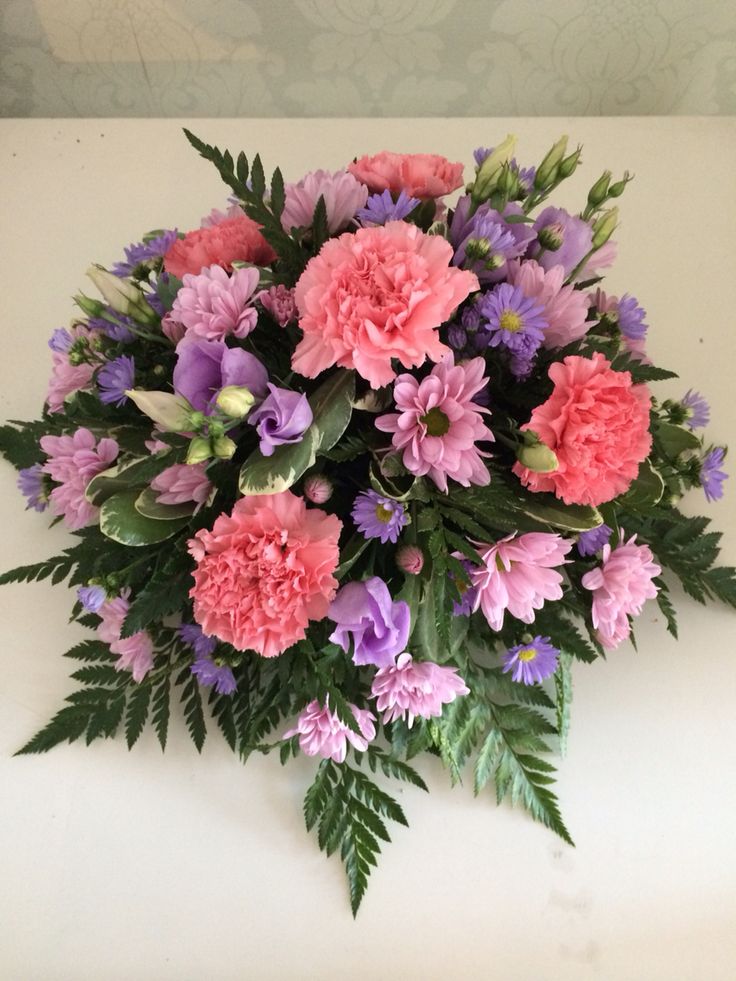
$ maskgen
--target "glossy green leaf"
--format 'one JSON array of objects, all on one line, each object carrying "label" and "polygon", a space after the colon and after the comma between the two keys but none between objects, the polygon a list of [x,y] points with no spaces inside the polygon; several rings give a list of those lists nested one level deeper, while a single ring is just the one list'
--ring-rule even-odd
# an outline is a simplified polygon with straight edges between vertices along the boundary
[{"label": "glossy green leaf", "polygon": [[146,517],[136,510],[135,504],[140,492],[134,489],[119,492],[105,500],[100,511],[100,529],[103,534],[114,541],[130,546],[142,546],[161,542],[173,535],[187,524],[188,518],[181,518],[169,521],[163,521]]}]

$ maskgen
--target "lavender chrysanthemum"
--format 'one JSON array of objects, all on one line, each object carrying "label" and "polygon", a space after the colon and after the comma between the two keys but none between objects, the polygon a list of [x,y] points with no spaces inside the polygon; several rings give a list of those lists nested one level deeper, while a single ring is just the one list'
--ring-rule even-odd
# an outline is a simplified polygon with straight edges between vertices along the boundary
[{"label": "lavender chrysanthemum", "polygon": [[536,636],[530,643],[518,645],[506,651],[502,656],[504,673],[512,672],[512,680],[527,685],[532,685],[540,682],[551,676],[557,668],[559,650],[552,645],[549,637]]},{"label": "lavender chrysanthemum", "polygon": [[351,515],[358,529],[366,539],[378,538],[384,544],[389,541],[395,543],[408,520],[404,506],[398,502],[383,496],[372,490],[362,492],[356,497]]},{"label": "lavender chrysanthemum", "polygon": [[404,220],[420,203],[419,199],[411,197],[402,190],[395,202],[389,190],[385,190],[381,193],[375,193],[369,196],[364,207],[356,213],[356,217],[363,226],[381,226],[390,221]]},{"label": "lavender chrysanthemum", "polygon": [[577,550],[580,555],[584,557],[594,555],[608,543],[613,529],[604,523],[593,529],[581,532],[578,538],[577,546]]},{"label": "lavender chrysanthemum", "polygon": [[692,430],[707,426],[710,420],[710,408],[708,403],[701,394],[690,389],[681,400],[681,405],[687,410],[687,417],[684,423]]},{"label": "lavender chrysanthemum", "polygon": [[209,637],[204,634],[201,626],[195,623],[187,623],[179,625],[178,632],[180,640],[192,649],[195,653],[195,657],[199,659],[211,656],[217,645],[217,641],[215,637]]},{"label": "lavender chrysanthemum", "polygon": [[492,347],[504,347],[511,353],[517,365],[529,366],[543,339],[548,323],[544,316],[544,308],[534,300],[526,297],[520,288],[503,282],[492,291],[484,295],[479,304],[479,311],[483,321],[481,328],[488,338],[488,344]]},{"label": "lavender chrysanthemum", "polygon": [[635,297],[626,294],[618,301],[617,313],[618,325],[624,336],[631,340],[642,340],[646,335],[648,326],[644,319],[646,315],[645,311],[638,303]]},{"label": "lavender chrysanthemum", "polygon": [[101,585],[89,585],[81,587],[77,590],[77,597],[86,612],[97,613],[100,609],[107,599],[107,592]]},{"label": "lavender chrysanthemum", "polygon": [[721,447],[715,447],[707,453],[701,464],[700,481],[707,500],[711,502],[723,497],[723,483],[729,477],[721,468],[725,455],[725,449]]},{"label": "lavender chrysanthemum", "polygon": [[27,508],[42,512],[48,507],[48,493],[45,483],[43,468],[41,462],[26,468],[18,470],[17,485],[22,494],[27,498]]},{"label": "lavender chrysanthemum", "polygon": [[142,264],[154,260],[162,258],[178,238],[178,232],[174,230],[165,230],[158,235],[143,242],[131,244],[124,249],[126,260],[118,262],[113,265],[112,272],[119,277],[126,277],[132,275],[136,268]]},{"label": "lavender chrysanthemum", "polygon": [[135,369],[135,363],[133,357],[127,356],[121,356],[106,364],[97,374],[97,381],[100,401],[106,404],[113,404],[119,407],[127,401],[126,391],[134,387]]},{"label": "lavender chrysanthemum", "polygon": [[72,335],[66,328],[56,328],[53,332],[48,342],[49,347],[53,352],[65,354],[69,352],[74,342]]}]

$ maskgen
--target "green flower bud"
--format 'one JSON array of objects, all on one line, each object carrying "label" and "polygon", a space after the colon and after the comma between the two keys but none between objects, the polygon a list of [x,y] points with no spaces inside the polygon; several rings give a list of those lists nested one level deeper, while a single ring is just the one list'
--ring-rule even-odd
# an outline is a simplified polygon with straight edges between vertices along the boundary
[{"label": "green flower bud", "polygon": [[562,245],[564,241],[564,230],[561,223],[557,222],[542,227],[538,234],[538,240],[540,245],[547,251],[557,251]]},{"label": "green flower bud", "polygon": [[603,246],[612,236],[618,224],[618,209],[615,207],[603,213],[593,224],[593,234],[592,247],[595,251]]},{"label": "green flower bud", "polygon": [[523,433],[524,442],[517,450],[517,458],[523,466],[537,473],[547,473],[554,472],[558,467],[558,460],[554,452],[545,444],[540,441],[538,436],[533,430],[528,430]]},{"label": "green flower bud", "polygon": [[557,141],[544,157],[535,175],[534,185],[535,189],[540,190],[546,189],[548,185],[552,183],[558,168],[566,153],[568,136],[563,136]]},{"label": "green flower bud", "polygon": [[75,303],[86,315],[93,317],[100,317],[105,312],[106,308],[104,304],[97,300],[88,297],[83,294],[78,294],[73,297]]},{"label": "green flower bud", "polygon": [[628,171],[625,171],[623,179],[611,185],[608,191],[608,196],[612,198],[617,198],[622,194],[627,184],[632,178]]},{"label": "green flower bud", "polygon": [[234,419],[243,419],[248,415],[255,401],[254,397],[250,390],[244,386],[231,385],[223,388],[219,393],[216,400],[217,407],[228,417]]},{"label": "green flower bud", "polygon": [[494,148],[493,152],[487,156],[478,169],[472,191],[473,200],[479,202],[488,198],[497,185],[503,167],[513,156],[516,143],[516,136],[509,134],[503,142]]},{"label": "green flower bud", "polygon": [[611,172],[606,170],[591,188],[588,194],[588,203],[592,206],[597,208],[605,202],[609,194],[609,189],[611,177]]},{"label": "green flower bud", "polygon": [[128,315],[149,324],[157,322],[157,316],[145,299],[140,289],[128,279],[117,276],[96,264],[89,267],[86,274],[93,282],[109,306],[114,310],[124,315]]},{"label": "green flower bud", "polygon": [[125,393],[140,410],[159,425],[163,430],[171,432],[189,432],[191,427],[192,406],[181,396],[170,393],[155,391],[129,390]]},{"label": "green flower bud", "polygon": [[558,175],[561,178],[568,178],[573,174],[579,163],[582,148],[578,147],[572,154],[562,160],[559,166]]},{"label": "green flower bud", "polygon": [[214,439],[213,444],[214,455],[220,459],[230,459],[236,451],[237,447],[236,443],[229,437],[222,435]]},{"label": "green flower bud", "polygon": [[186,463],[191,464],[206,462],[212,457],[212,450],[209,439],[202,437],[196,437],[191,440],[187,454]]}]

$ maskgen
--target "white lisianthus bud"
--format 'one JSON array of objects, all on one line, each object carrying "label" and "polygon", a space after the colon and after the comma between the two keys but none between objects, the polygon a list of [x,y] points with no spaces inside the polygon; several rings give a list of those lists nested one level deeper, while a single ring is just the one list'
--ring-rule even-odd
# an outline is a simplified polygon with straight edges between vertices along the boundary
[{"label": "white lisianthus bud", "polygon": [[545,189],[554,179],[557,169],[565,156],[568,138],[567,136],[563,136],[552,147],[545,156],[536,171],[534,183],[534,187],[540,190]]},{"label": "white lisianthus bud", "polygon": [[255,402],[254,396],[246,386],[229,385],[221,389],[217,396],[216,403],[219,409],[228,417],[234,419],[243,419],[248,415]]},{"label": "white lisianthus bud", "polygon": [[141,411],[158,424],[162,430],[172,432],[188,432],[191,428],[191,417],[194,410],[187,400],[181,396],[170,393],[156,391],[128,390],[125,393]]},{"label": "white lisianthus bud", "polygon": [[87,275],[92,281],[110,307],[114,310],[124,315],[128,315],[148,323],[154,323],[157,319],[155,312],[146,301],[141,290],[129,280],[115,275],[99,265],[93,264],[87,271]]},{"label": "white lisianthus bud", "polygon": [[214,438],[213,445],[214,455],[220,459],[230,459],[236,451],[238,445],[229,437],[224,435]]},{"label": "white lisianthus bud", "polygon": [[472,192],[473,199],[477,202],[486,199],[494,188],[504,166],[513,156],[517,140],[515,135],[509,134],[502,143],[496,146],[490,154],[484,159],[477,172]]},{"label": "white lisianthus bud", "polygon": [[592,243],[593,251],[601,248],[612,236],[618,224],[618,208],[615,207],[603,213],[599,219],[593,225],[593,238]]},{"label": "white lisianthus bud", "polygon": [[192,465],[208,461],[212,456],[212,448],[209,439],[202,437],[196,437],[191,440],[187,454],[186,463]]}]

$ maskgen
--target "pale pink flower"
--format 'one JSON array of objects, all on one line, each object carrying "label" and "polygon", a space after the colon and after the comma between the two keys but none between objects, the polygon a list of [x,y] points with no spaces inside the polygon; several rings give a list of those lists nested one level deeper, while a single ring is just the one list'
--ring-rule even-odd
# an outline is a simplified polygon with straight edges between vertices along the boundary
[{"label": "pale pink flower", "polygon": [[50,495],[51,510],[57,515],[63,516],[65,524],[72,530],[77,530],[93,523],[97,520],[99,509],[87,501],[85,494],[86,487],[96,474],[110,467],[118,455],[119,447],[114,439],[104,438],[97,442],[94,434],[85,428],[78,428],[73,435],[52,436],[48,435],[41,438],[40,446],[48,458],[42,469],[60,486],[55,486]]},{"label": "pale pink flower", "polygon": [[223,341],[228,335],[244,339],[257,324],[258,313],[252,302],[260,277],[259,271],[252,267],[234,269],[230,276],[219,265],[213,265],[197,275],[184,274],[182,287],[178,292],[171,311],[172,318],[185,326],[188,333],[209,340]]},{"label": "pale pink flower", "polygon": [[375,423],[378,430],[393,433],[392,445],[403,454],[403,465],[416,476],[428,475],[442,491],[447,492],[447,477],[451,478],[464,486],[489,484],[490,476],[481,457],[489,455],[477,449],[477,442],[495,440],[492,432],[483,422],[482,414],[489,412],[471,400],[485,386],[487,379],[484,375],[485,361],[480,357],[459,365],[454,365],[454,358],[451,352],[421,382],[408,374],[399,375],[394,385],[393,396],[398,412],[379,417]]},{"label": "pale pink flower", "polygon": [[548,324],[544,332],[543,346],[549,348],[564,346],[583,337],[593,324],[586,320],[590,301],[586,294],[572,285],[563,285],[565,277],[564,267],[560,265],[545,269],[534,260],[513,260],[508,263],[508,282],[519,287],[527,298],[535,300],[543,307],[544,317]]},{"label": "pale pink flower", "polygon": [[425,199],[442,197],[463,185],[463,163],[452,163],[443,156],[431,154],[400,154],[386,151],[370,156],[364,156],[349,164],[347,169],[373,192],[389,191],[397,196],[402,190],[410,197]]},{"label": "pale pink flower", "polygon": [[231,219],[243,217],[245,213],[239,204],[231,202],[225,211],[217,208],[213,208],[208,215],[203,218],[200,224],[202,228],[210,228],[220,224]]},{"label": "pale pink flower", "polygon": [[622,530],[621,543],[613,549],[609,543],[605,545],[602,552],[602,564],[584,575],[581,581],[583,587],[592,591],[592,619],[600,642],[605,649],[614,649],[629,637],[631,628],[628,616],[639,616],[647,599],[655,598],[659,589],[652,580],[662,572],[661,567],[654,562],[651,550],[648,545],[635,545],[636,534],[624,543]]},{"label": "pale pink flower", "polygon": [[294,288],[289,288],[282,284],[279,284],[260,291],[254,298],[267,310],[282,328],[297,318],[297,312]]},{"label": "pale pink flower", "polygon": [[406,720],[410,729],[416,717],[428,719],[441,716],[443,705],[453,702],[457,696],[467,694],[469,690],[455,668],[441,666],[431,662],[414,662],[410,653],[402,653],[394,665],[377,670],[372,683],[372,696],[377,699],[376,706],[377,710],[384,713],[382,722],[389,723],[399,719]]},{"label": "pale pink flower", "polygon": [[494,544],[478,544],[478,553],[483,562],[483,566],[473,566],[469,572],[472,585],[478,590],[474,606],[475,611],[480,608],[492,629],[498,631],[502,629],[505,611],[525,623],[533,622],[536,610],[542,609],[545,601],[558,600],[562,597],[562,575],[553,568],[565,563],[565,557],[572,547],[572,542],[566,541],[556,534],[540,532],[532,532],[516,536],[512,534]]},{"label": "pale pink flower", "polygon": [[130,670],[135,681],[140,683],[153,666],[153,645],[150,635],[143,629],[126,638],[121,638],[122,627],[130,606],[129,601],[130,589],[125,589],[120,596],[105,601],[98,611],[101,621],[97,628],[97,635],[103,642],[109,644],[111,652],[119,656],[115,667],[117,671]]},{"label": "pale pink flower", "polygon": [[203,462],[196,464],[177,464],[170,466],[154,478],[151,483],[151,488],[157,492],[157,501],[162,504],[175,505],[191,502],[201,505],[206,501],[213,486],[206,474],[206,466]]},{"label": "pale pink flower", "polygon": [[175,345],[186,335],[186,327],[181,323],[176,320],[169,310],[163,317],[161,321],[161,329],[163,334]]},{"label": "pale pink flower", "polygon": [[[50,414],[63,411],[65,399],[74,392],[91,388],[95,365],[86,363],[75,365],[71,364],[68,351],[52,351],[52,372],[48,385],[46,400]],[[68,329],[73,342],[81,339],[90,340],[97,336],[98,332],[89,329],[81,324],[77,324]]]},{"label": "pale pink flower", "polygon": [[324,198],[329,232],[332,234],[344,228],[367,201],[368,188],[345,170],[340,170],[333,173],[322,169],[306,174],[299,182],[286,184],[285,189],[285,206],[281,216],[282,227],[289,233],[293,227],[306,228],[311,226],[314,212],[320,196]]},{"label": "pale pink flower", "polygon": [[355,705],[349,704],[362,735],[355,733],[330,710],[326,703],[323,709],[315,699],[305,707],[298,717],[296,726],[285,733],[282,739],[289,739],[298,734],[300,750],[309,756],[319,756],[326,759],[330,758],[337,763],[343,763],[346,757],[348,741],[358,752],[364,752],[369,744],[375,737],[375,717],[370,711],[358,709]]},{"label": "pale pink flower", "polygon": [[330,479],[321,474],[317,474],[307,477],[304,482],[303,491],[304,495],[309,502],[316,504],[324,504],[329,500],[333,493],[334,487]]},{"label": "pale pink flower", "polygon": [[418,546],[409,544],[400,547],[396,553],[395,559],[397,567],[407,575],[419,575],[424,567],[424,555],[422,551]]}]

